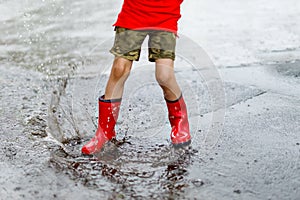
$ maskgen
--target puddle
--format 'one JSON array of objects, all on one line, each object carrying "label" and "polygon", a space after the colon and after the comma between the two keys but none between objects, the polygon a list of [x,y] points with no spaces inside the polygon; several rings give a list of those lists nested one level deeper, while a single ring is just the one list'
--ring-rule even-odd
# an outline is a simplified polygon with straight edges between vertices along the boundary
[{"label": "puddle", "polygon": [[60,148],[53,152],[50,161],[50,165],[61,171],[67,173],[73,181],[78,181],[88,187],[101,191],[109,192],[112,198],[122,199],[125,198],[135,198],[139,199],[150,198],[158,198],[162,199],[175,198],[183,198],[184,190],[189,187],[197,185],[197,180],[190,180],[185,177],[189,174],[189,165],[192,164],[193,157],[197,156],[198,151],[191,148],[186,149],[176,150],[167,144],[161,144],[151,145],[146,141],[128,138],[121,144],[111,143],[107,144],[103,150],[93,157],[81,155],[80,150],[78,146],[68,145],[77,154],[70,155]]}]

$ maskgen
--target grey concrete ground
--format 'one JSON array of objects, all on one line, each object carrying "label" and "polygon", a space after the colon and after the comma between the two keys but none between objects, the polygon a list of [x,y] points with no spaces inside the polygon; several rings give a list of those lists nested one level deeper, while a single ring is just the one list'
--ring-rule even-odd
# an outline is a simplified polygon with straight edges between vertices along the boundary
[{"label": "grey concrete ground", "polygon": [[176,60],[176,75],[184,93],[189,112],[193,141],[190,149],[176,151],[170,146],[169,134],[170,128],[167,120],[166,109],[161,92],[154,79],[153,66],[146,61],[146,52],[143,53],[141,61],[135,64],[126,86],[120,117],[116,129],[118,133],[117,142],[110,144],[96,157],[87,157],[80,154],[81,145],[94,134],[97,111],[96,99],[103,91],[113,57],[107,52],[111,45],[113,32],[111,26],[121,5],[119,1],[43,1],[28,0],[21,3],[17,1],[0,1],[0,97],[1,101],[0,118],[0,159],[0,199],[211,199],[300,199],[300,78],[300,6],[298,0],[280,1],[255,0],[250,2],[233,0],[185,1],[182,6],[183,17],[180,22],[180,36],[178,40],[178,56]]}]

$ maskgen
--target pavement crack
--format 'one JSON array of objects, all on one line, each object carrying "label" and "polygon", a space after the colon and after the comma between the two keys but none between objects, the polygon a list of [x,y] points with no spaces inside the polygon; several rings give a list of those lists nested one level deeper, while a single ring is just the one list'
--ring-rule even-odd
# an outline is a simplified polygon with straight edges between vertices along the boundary
[{"label": "pavement crack", "polygon": [[238,101],[230,105],[226,106],[226,108],[231,107],[238,104],[242,102],[246,102],[251,99],[253,99],[262,95],[266,94],[268,92],[266,91],[262,91],[252,96]]}]

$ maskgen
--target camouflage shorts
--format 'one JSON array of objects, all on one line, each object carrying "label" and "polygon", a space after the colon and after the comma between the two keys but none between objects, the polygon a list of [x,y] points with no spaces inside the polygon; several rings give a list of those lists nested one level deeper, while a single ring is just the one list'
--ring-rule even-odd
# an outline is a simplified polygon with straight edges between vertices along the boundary
[{"label": "camouflage shorts", "polygon": [[118,27],[116,27],[115,32],[116,32],[114,44],[110,51],[113,55],[126,58],[126,59],[134,61],[138,61],[140,56],[141,46],[147,35],[149,35],[148,48],[149,49],[148,53],[148,57],[149,61],[153,62],[157,59],[164,58],[168,58],[173,60],[175,59],[175,55],[176,37],[174,33],[166,31],[156,30],[134,30]]}]

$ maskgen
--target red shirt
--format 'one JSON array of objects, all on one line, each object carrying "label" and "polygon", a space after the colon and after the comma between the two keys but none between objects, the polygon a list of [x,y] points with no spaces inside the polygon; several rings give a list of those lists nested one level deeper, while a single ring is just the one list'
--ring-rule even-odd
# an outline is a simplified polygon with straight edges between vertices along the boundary
[{"label": "red shirt", "polygon": [[118,18],[114,26],[119,26],[124,28],[133,29],[151,29],[171,31],[172,32],[177,33],[178,28],[177,23],[181,16],[180,11],[180,5],[183,0],[124,0],[121,12],[119,13]]}]

